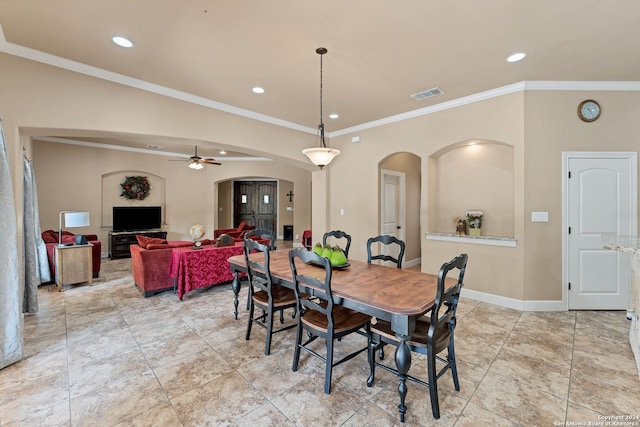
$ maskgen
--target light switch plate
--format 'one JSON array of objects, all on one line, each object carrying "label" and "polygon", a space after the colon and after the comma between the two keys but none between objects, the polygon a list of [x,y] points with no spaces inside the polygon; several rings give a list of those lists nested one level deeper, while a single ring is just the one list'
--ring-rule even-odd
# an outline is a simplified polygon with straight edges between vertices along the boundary
[{"label": "light switch plate", "polygon": [[548,212],[532,212],[531,215],[531,221],[534,222],[548,222]]}]

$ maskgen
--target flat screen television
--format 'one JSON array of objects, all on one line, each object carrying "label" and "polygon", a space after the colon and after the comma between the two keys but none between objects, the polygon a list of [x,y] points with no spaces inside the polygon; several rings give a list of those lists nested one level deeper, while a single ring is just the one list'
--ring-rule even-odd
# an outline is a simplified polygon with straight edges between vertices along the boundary
[{"label": "flat screen television", "polygon": [[123,206],[113,206],[113,217],[112,231],[134,231],[156,229],[161,227],[161,206],[143,206],[139,207]]}]

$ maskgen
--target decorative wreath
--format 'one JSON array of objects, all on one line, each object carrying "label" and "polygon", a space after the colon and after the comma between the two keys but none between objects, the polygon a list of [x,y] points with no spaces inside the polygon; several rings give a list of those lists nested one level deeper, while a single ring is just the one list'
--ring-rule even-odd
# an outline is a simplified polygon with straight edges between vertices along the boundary
[{"label": "decorative wreath", "polygon": [[149,182],[146,177],[140,176],[127,176],[121,184],[121,196],[127,199],[136,200],[142,200],[146,198],[149,194],[150,190],[150,186]]}]

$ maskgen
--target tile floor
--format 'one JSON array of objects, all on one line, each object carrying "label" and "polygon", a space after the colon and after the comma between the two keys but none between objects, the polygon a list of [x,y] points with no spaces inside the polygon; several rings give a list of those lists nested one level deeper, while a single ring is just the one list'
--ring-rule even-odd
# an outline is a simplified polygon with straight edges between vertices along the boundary
[{"label": "tile floor", "polygon": [[[171,291],[144,299],[132,283],[129,260],[104,260],[100,279],[91,286],[69,286],[61,294],[48,285],[39,289],[40,312],[25,318],[25,359],[0,371],[0,426],[203,426],[207,425],[266,426],[385,426],[400,425],[397,410],[397,378],[379,369],[374,387],[366,388],[368,372],[365,353],[334,369],[332,394],[323,394],[323,363],[303,353],[300,371],[291,372],[293,329],[275,336],[271,356],[263,356],[264,330],[256,327],[249,342],[244,340],[247,313],[243,310],[238,321],[233,318],[232,292],[228,284],[187,295],[182,303]],[[429,425],[456,426],[557,426],[569,421],[585,423],[603,421],[602,416],[640,416],[640,382],[627,339],[629,325],[623,312],[568,312],[542,313],[522,312],[462,298],[455,340],[462,391],[455,392],[449,374],[440,381],[441,419],[435,420],[431,415],[428,390],[409,382],[407,426]],[[338,352],[364,343],[363,337],[354,336],[337,343]],[[425,360],[414,356],[413,374],[424,372]],[[246,302],[246,286],[240,300]]]}]

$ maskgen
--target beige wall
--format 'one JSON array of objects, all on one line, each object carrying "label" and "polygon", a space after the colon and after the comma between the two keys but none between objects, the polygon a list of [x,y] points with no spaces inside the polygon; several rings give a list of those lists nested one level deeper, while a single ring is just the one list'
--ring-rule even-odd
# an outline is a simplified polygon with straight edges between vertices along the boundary
[{"label": "beige wall", "polygon": [[[413,153],[421,159],[420,232],[422,271],[435,272],[443,261],[465,251],[470,257],[465,286],[469,289],[518,300],[559,300],[562,294],[561,151],[637,151],[640,132],[640,92],[524,91],[332,138],[331,145],[343,151],[324,172],[311,168],[300,152],[309,142],[309,135],[167,98],[6,55],[0,53],[0,106],[16,192],[17,206],[21,210],[22,184],[21,146],[24,141],[27,155],[35,157],[43,223],[57,228],[57,213],[68,204],[89,204],[93,219],[100,211],[100,177],[107,172],[123,170],[145,171],[166,178],[168,223],[177,235],[185,234],[194,217],[202,214],[202,222],[211,230],[216,217],[215,183],[239,176],[255,176],[254,167],[260,169],[259,175],[293,181],[295,197],[294,234],[299,234],[313,222],[314,233],[328,229],[346,229],[353,237],[351,259],[366,259],[365,241],[378,230],[378,163],[397,152]],[[513,148],[513,234],[517,247],[510,248],[426,240],[425,232],[437,231],[436,161],[431,157],[452,144],[475,139],[497,141]],[[70,156],[44,157],[19,136],[40,133],[42,128],[96,131],[113,131],[218,141],[258,154],[263,150],[271,152],[277,161],[255,165],[225,165],[220,168],[208,168],[196,178],[185,170],[171,170],[166,159],[141,158],[136,154],[111,154],[73,147]],[[604,110],[598,122],[586,124],[576,118],[577,103],[586,98],[596,98]],[[531,211],[549,211],[549,223],[530,223]],[[86,166],[68,162],[81,153]],[[360,136],[360,143],[351,143],[352,136]],[[59,188],[77,195],[61,195]]]},{"label": "beige wall", "polygon": [[[517,195],[523,193],[522,158],[524,139],[524,95],[520,92],[496,98],[351,134],[332,139],[332,145],[342,150],[342,154],[331,164],[330,224],[339,223],[341,229],[350,230],[354,238],[350,254],[357,259],[366,259],[366,236],[377,229],[377,186],[367,185],[357,185],[357,191],[339,191],[339,183],[355,181],[365,183],[376,182],[378,163],[391,154],[397,152],[408,152],[417,155],[422,161],[421,181],[420,231],[422,271],[436,272],[443,262],[462,252],[468,253],[470,257],[465,286],[474,290],[521,300],[524,294],[523,271],[523,229],[522,198]],[[434,196],[436,173],[433,169],[437,162],[431,159],[455,143],[477,139],[497,141],[513,147],[514,226],[513,236],[520,242],[516,248],[495,247],[426,240],[425,232],[440,230],[427,228],[432,222],[437,228],[437,200]],[[350,143],[352,136],[360,135],[360,143]],[[345,208],[346,216],[338,216],[339,208]],[[493,190],[486,188],[479,191],[488,194]]]},{"label": "beige wall", "polygon": [[[167,157],[40,141],[34,141],[32,150],[39,196],[41,225],[44,229],[58,229],[58,213],[63,210],[81,210],[91,212],[91,226],[84,229],[73,229],[77,233],[97,234],[107,250],[108,235],[111,225],[111,206],[137,206],[162,205],[164,226],[170,240],[189,240],[188,228],[196,222],[205,225],[207,238],[212,238],[216,223],[218,193],[214,192],[217,179],[260,172],[286,183],[287,190],[299,186],[302,190],[293,192],[302,199],[311,197],[305,189],[311,174],[299,168],[279,168],[272,162],[229,162],[219,166],[208,166],[198,171],[191,170],[182,162],[170,162]],[[131,201],[120,197],[120,184],[126,175],[136,175],[147,176],[152,186],[149,197],[142,201]],[[294,218],[293,212],[288,212],[287,217],[280,219],[294,225],[294,233],[302,234],[303,230],[309,227],[308,212],[302,206],[300,218]],[[225,192],[221,197],[229,197]]]}]

